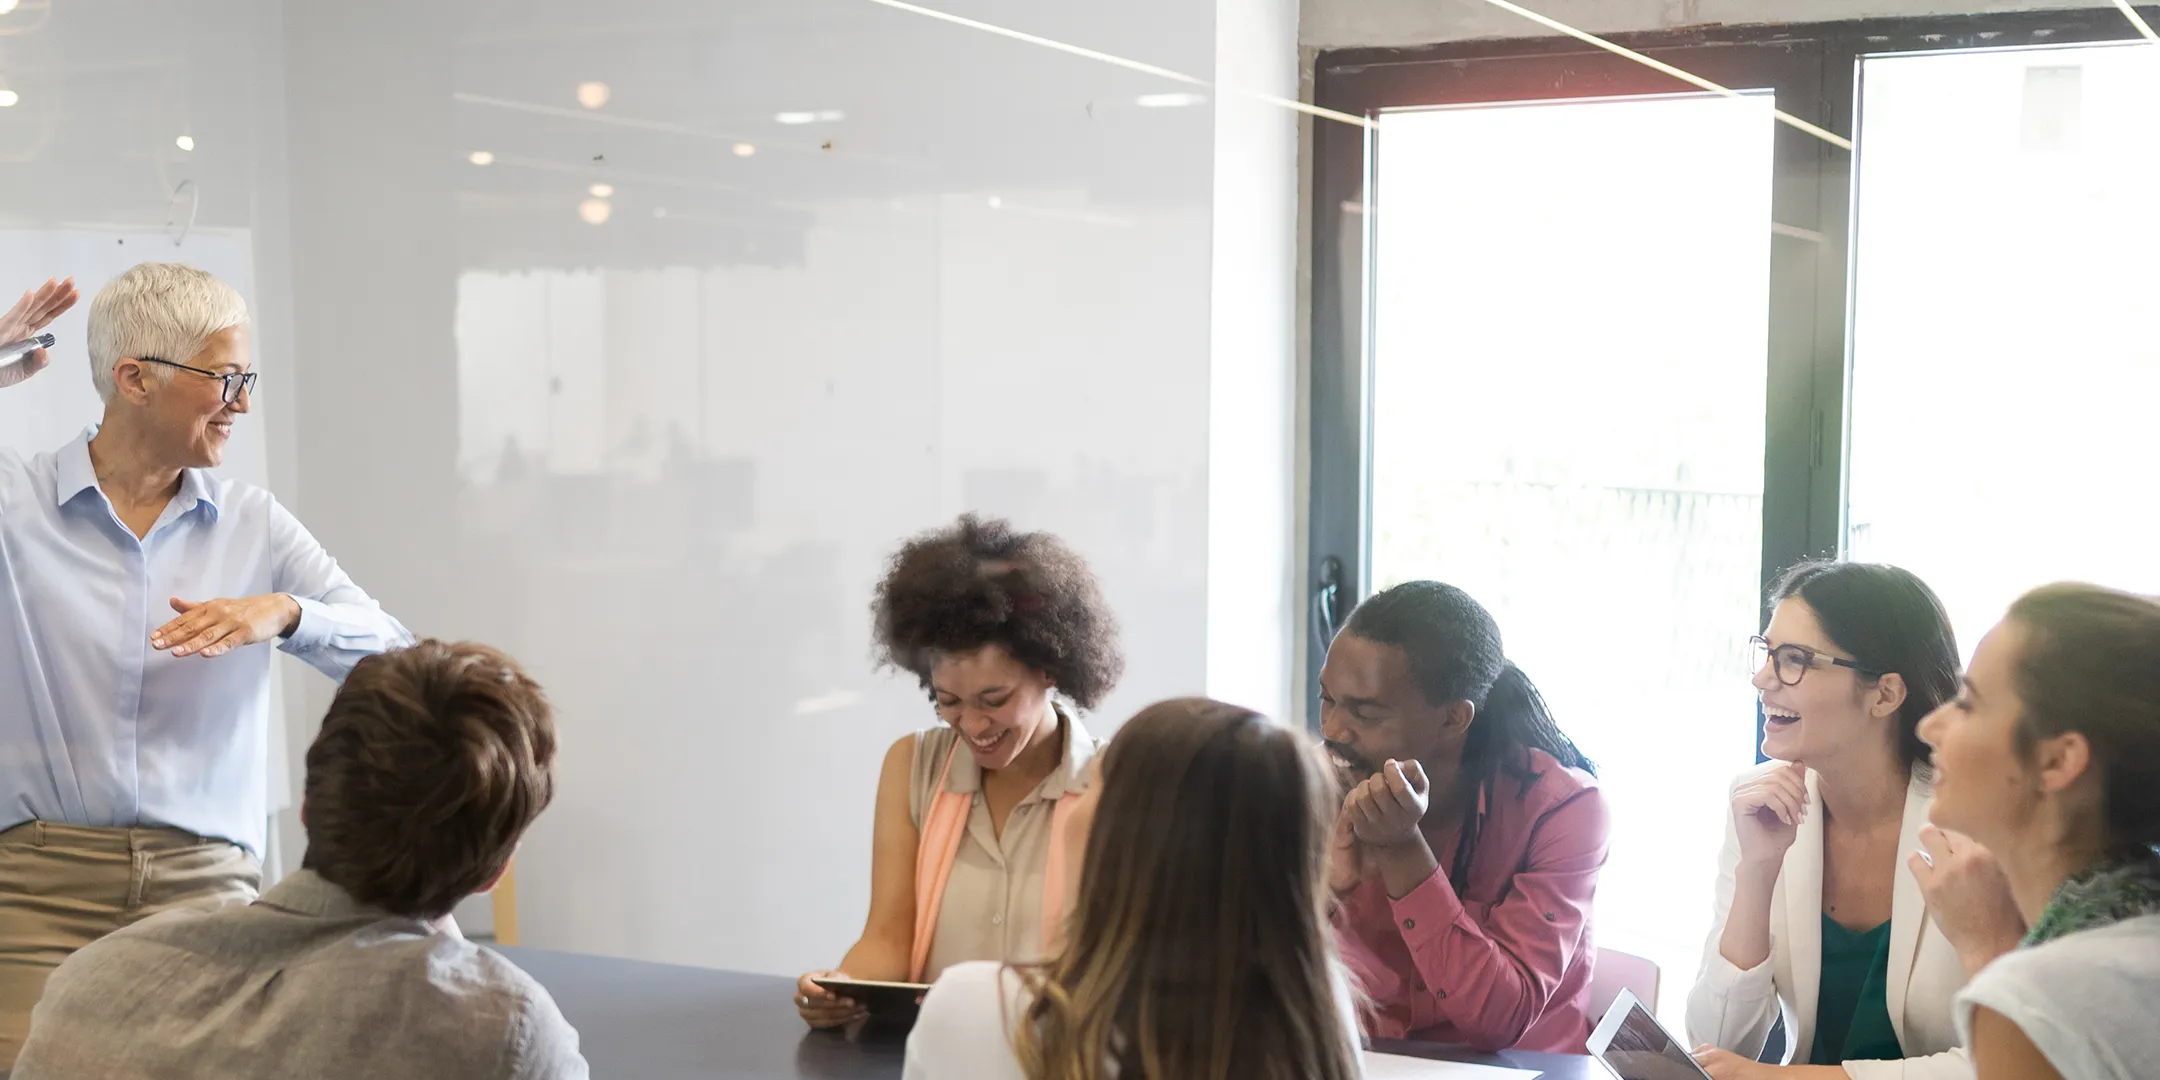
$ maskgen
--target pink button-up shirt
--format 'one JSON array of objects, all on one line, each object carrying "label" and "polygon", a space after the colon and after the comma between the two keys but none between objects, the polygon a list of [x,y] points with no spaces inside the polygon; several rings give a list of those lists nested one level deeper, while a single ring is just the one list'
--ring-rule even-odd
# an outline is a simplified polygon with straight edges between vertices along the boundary
[{"label": "pink button-up shirt", "polygon": [[1366,1032],[1374,1037],[1466,1044],[1478,1048],[1583,1053],[1591,1024],[1587,1011],[1594,952],[1590,923],[1597,876],[1607,855],[1608,811],[1593,778],[1532,749],[1530,764],[1539,777],[1527,786],[1503,768],[1484,799],[1482,832],[1468,873],[1468,887],[1459,893],[1447,876],[1456,844],[1434,852],[1442,868],[1400,900],[1391,900],[1377,872],[1340,898],[1334,918],[1340,951],[1371,1003]]}]

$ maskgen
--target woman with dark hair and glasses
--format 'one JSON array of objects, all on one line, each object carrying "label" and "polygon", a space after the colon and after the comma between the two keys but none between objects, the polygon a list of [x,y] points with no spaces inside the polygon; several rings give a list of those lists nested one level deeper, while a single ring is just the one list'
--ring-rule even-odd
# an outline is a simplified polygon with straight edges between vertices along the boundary
[{"label": "woman with dark hair and glasses", "polygon": [[[1942,603],[1920,579],[1896,566],[1810,561],[1787,570],[1773,590],[1773,616],[1755,643],[1765,763],[1735,781],[1716,891],[1715,920],[1687,1007],[1687,1027],[1703,1064],[1716,1080],[1779,1076],[1900,1080],[1970,1078],[1971,1069],[1958,1041],[1950,1004],[1971,971],[2008,947],[2023,930],[1997,868],[1961,837],[1960,874],[1983,887],[1960,889],[1955,903],[1941,903],[1902,867],[1923,848],[1943,852],[1949,841],[1925,827],[1931,782],[1930,750],[1915,732],[1920,721],[1957,692],[1959,655]],[[1782,1012],[1786,1066],[1757,1062]]]}]

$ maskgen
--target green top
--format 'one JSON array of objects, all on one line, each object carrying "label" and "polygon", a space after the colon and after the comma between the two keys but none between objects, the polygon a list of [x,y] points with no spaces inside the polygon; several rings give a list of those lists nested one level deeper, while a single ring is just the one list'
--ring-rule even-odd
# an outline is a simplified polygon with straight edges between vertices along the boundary
[{"label": "green top", "polygon": [[1848,1060],[1893,1060],[1905,1057],[1887,1010],[1887,969],[1891,924],[1887,921],[1866,932],[1851,931],[1826,914],[1822,918],[1821,977],[1810,1063],[1830,1066]]}]

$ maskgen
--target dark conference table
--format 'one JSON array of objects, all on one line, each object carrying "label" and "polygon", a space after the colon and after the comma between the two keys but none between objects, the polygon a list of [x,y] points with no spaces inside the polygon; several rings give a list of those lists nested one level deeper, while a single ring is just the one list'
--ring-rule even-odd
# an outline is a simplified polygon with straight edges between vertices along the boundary
[{"label": "dark conference table", "polygon": [[[834,1032],[807,1032],[790,1003],[795,985],[787,978],[507,947],[498,950],[543,983],[579,1034],[582,1051],[598,1080],[705,1080],[712,1077],[757,1080],[896,1080],[901,1076],[906,1039],[897,1033],[869,1034],[853,1040]],[[1588,1057],[1514,1052],[1493,1055],[1429,1044],[1380,1041],[1373,1049],[1410,1056],[1542,1070],[1547,1080],[1602,1080],[1606,1074]]]}]

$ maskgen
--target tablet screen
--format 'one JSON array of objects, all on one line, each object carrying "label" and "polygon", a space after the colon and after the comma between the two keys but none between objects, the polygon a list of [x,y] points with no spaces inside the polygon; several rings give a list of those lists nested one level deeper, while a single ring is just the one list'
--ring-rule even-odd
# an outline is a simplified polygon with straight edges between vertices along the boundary
[{"label": "tablet screen", "polygon": [[898,1012],[912,1012],[921,996],[929,990],[928,984],[820,978],[812,980],[814,984],[840,996],[859,1002],[875,1013]]},{"label": "tablet screen", "polygon": [[1590,1048],[1621,1080],[1708,1080],[1707,1075],[1688,1053],[1685,1047],[1672,1038],[1632,994],[1623,994],[1600,1025]]}]

